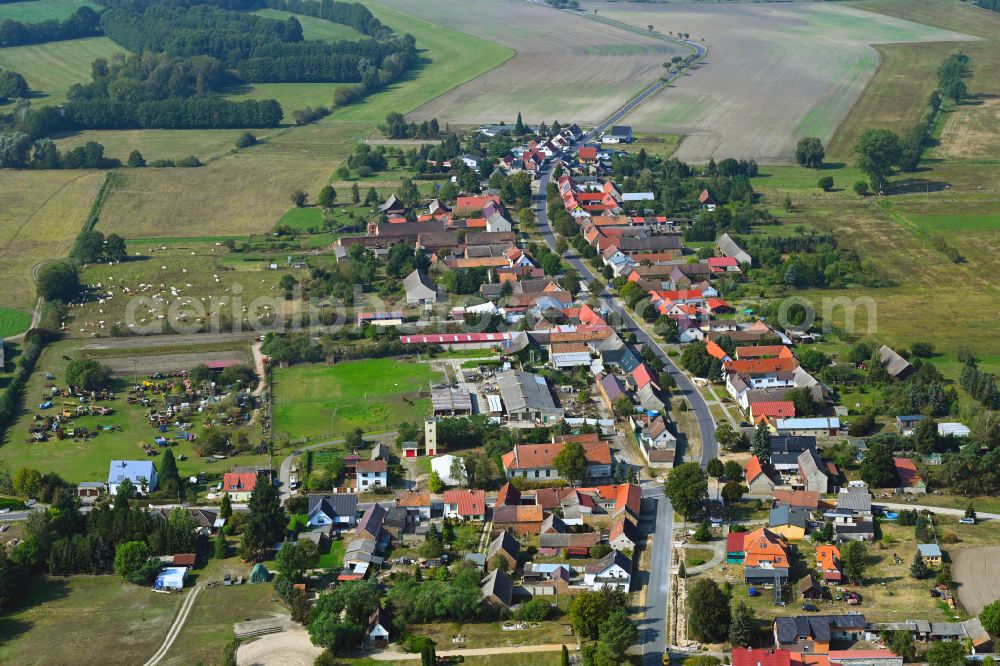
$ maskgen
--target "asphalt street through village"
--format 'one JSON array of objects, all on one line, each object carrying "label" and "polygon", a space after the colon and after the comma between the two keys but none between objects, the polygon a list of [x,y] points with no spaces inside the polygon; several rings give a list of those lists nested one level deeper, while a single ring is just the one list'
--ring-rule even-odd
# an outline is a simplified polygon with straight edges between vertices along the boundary
[{"label": "asphalt street through village", "polygon": [[[644,617],[640,627],[639,640],[643,666],[659,666],[666,646],[667,590],[670,565],[673,509],[658,483],[643,485],[643,497],[656,502],[655,523],[651,534],[652,540]],[[618,314],[626,325],[635,332],[637,340],[650,347],[664,362],[665,369],[676,381],[678,389],[684,394],[696,416],[702,442],[701,466],[706,467],[708,460],[718,456],[718,446],[714,436],[715,424],[707,404],[688,377],[677,367],[663,349],[639,326],[616,297],[603,291],[599,296],[609,308]],[[535,208],[538,227],[547,246],[555,252],[556,241],[547,217],[546,191],[552,172],[552,164],[546,164],[540,172],[538,193],[535,197]],[[623,107],[579,142],[595,137],[624,116],[661,86],[653,86]],[[588,283],[596,277],[587,265],[574,255],[567,259]]]}]

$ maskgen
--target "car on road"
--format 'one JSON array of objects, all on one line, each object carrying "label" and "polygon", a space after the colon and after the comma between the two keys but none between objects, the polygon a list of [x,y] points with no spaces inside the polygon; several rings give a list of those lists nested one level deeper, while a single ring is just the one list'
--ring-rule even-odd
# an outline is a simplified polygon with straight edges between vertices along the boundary
[{"label": "car on road", "polygon": [[976,525],[976,518],[972,517],[963,517],[958,520],[959,524],[968,525]]},{"label": "car on road", "polygon": [[10,513],[11,510],[10,507],[5,507],[7,508],[0,509],[0,515],[6,514]]},{"label": "car on road", "polygon": [[802,606],[802,610],[808,612],[816,612],[820,611],[818,607],[812,604],[805,604]]}]

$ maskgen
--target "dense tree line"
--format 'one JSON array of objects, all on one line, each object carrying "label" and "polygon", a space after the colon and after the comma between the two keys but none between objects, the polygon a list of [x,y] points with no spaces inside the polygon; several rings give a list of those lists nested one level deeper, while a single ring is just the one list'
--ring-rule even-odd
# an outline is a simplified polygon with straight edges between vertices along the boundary
[{"label": "dense tree line", "polygon": [[51,139],[43,138],[33,141],[29,135],[22,132],[2,132],[0,136],[0,168],[69,169],[107,169],[121,166],[121,161],[105,157],[103,145],[90,141],[62,154]]},{"label": "dense tree line", "polygon": [[982,8],[997,12],[1000,12],[1000,0],[974,0],[974,3],[978,6]]},{"label": "dense tree line", "polygon": [[[106,35],[133,52],[153,51],[174,57],[211,56],[238,72],[244,80],[258,82],[359,82],[371,86],[386,72],[392,72],[391,81],[409,66],[415,54],[414,38],[385,36],[385,29],[376,31],[383,39],[344,40],[336,42],[304,40],[301,26],[295,17],[280,21],[222,7],[217,4],[187,0],[106,0],[108,8],[101,19]],[[368,10],[362,7],[359,16]]]},{"label": "dense tree line", "polygon": [[414,122],[406,123],[404,116],[398,112],[394,111],[387,114],[384,122],[378,126],[380,131],[388,138],[397,139],[414,138],[421,139],[438,137],[440,133],[440,127],[437,119],[425,120],[418,124]]},{"label": "dense tree line", "polygon": [[774,284],[782,284],[799,289],[818,288],[840,288],[855,284],[871,287],[880,286],[884,284],[873,263],[862,259],[855,250],[840,248],[833,234],[826,233],[781,237],[750,236],[744,239],[747,248],[762,270],[757,279]]},{"label": "dense tree line", "polygon": [[978,367],[975,359],[970,357],[964,365],[960,378],[960,385],[975,399],[990,409],[1000,409],[1000,392],[998,388],[996,375],[982,371]]},{"label": "dense tree line", "polygon": [[61,21],[53,19],[37,23],[24,23],[8,19],[0,22],[0,47],[6,47],[89,37],[101,34],[101,16],[87,5],[79,8],[67,18]]},{"label": "dense tree line", "polygon": [[[311,16],[332,22],[347,25],[364,34],[377,39],[388,37],[391,33],[390,29],[382,24],[371,12],[368,8],[358,2],[341,2],[334,0],[265,0],[266,7],[273,9]],[[246,4],[255,5],[252,1]]]}]

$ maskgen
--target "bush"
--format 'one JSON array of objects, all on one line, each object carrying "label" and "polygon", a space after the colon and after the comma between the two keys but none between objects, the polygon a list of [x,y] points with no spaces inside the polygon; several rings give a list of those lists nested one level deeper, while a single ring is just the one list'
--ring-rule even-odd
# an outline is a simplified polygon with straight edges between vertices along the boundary
[{"label": "bush", "polygon": [[111,369],[92,359],[77,359],[70,362],[66,371],[66,381],[71,386],[79,387],[88,391],[92,391],[110,387],[111,383]]},{"label": "bush", "polygon": [[869,413],[860,416],[853,421],[849,428],[849,434],[853,437],[861,437],[866,435],[872,431],[875,425],[875,420],[873,415]]},{"label": "bush", "polygon": [[921,358],[927,358],[933,356],[935,350],[933,343],[925,342],[914,342],[911,346],[910,350],[912,355]]},{"label": "bush", "polygon": [[825,176],[820,178],[817,182],[817,186],[825,192],[829,192],[833,188],[834,184],[834,179],[830,176]]},{"label": "bush", "polygon": [[237,148],[242,149],[256,145],[258,141],[255,135],[250,132],[243,132],[237,139],[235,145]]},{"label": "bush", "polygon": [[429,637],[412,635],[407,637],[402,644],[403,649],[407,652],[414,653],[420,653],[427,647],[432,647],[437,644]]},{"label": "bush", "polygon": [[868,192],[868,186],[865,181],[859,180],[854,183],[852,188],[855,194],[859,196],[865,196]]},{"label": "bush", "polygon": [[549,618],[552,612],[552,605],[547,600],[538,598],[529,601],[522,604],[516,615],[517,619],[521,620],[538,622],[543,621]]}]

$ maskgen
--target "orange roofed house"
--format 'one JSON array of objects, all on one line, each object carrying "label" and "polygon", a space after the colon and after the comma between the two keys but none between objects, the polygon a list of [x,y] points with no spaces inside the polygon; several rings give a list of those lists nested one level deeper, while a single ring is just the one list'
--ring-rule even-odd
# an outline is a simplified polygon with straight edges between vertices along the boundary
[{"label": "orange roofed house", "polygon": [[232,502],[246,502],[256,487],[258,478],[256,472],[228,472],[224,474],[223,485],[223,493],[228,493]]},{"label": "orange roofed house", "polygon": [[838,547],[833,545],[822,545],[817,547],[816,554],[816,566],[817,570],[825,582],[830,583],[840,583],[843,579],[843,574],[841,570],[840,557],[840,552]]},{"label": "orange roofed house", "polygon": [[747,584],[772,584],[777,581],[782,583],[787,582],[790,569],[790,551],[787,542],[779,535],[766,528],[760,528],[747,534],[743,541],[743,551],[744,579]]},{"label": "orange roofed house", "polygon": [[612,458],[609,443],[600,439],[598,434],[560,437],[551,443],[515,445],[514,449],[501,458],[507,479],[520,477],[532,480],[556,480],[562,478],[555,466],[555,459],[569,441],[579,442],[583,447],[587,462],[587,477],[589,481],[604,479],[611,477]]}]

